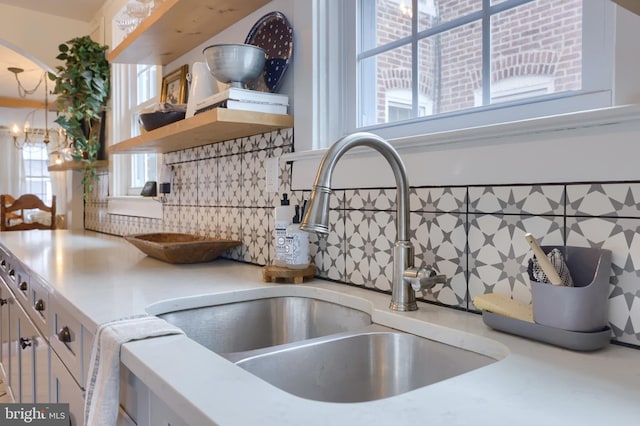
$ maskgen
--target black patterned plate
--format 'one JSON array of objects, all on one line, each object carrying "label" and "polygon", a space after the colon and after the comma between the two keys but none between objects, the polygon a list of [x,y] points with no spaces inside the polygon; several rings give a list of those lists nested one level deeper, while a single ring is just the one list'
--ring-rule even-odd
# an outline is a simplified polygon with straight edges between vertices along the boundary
[{"label": "black patterned plate", "polygon": [[280,85],[290,62],[293,51],[293,29],[284,15],[280,12],[275,11],[265,15],[256,22],[249,32],[244,43],[260,47],[266,51],[266,60],[263,74],[257,79],[246,84],[248,89],[270,92],[276,92]]}]

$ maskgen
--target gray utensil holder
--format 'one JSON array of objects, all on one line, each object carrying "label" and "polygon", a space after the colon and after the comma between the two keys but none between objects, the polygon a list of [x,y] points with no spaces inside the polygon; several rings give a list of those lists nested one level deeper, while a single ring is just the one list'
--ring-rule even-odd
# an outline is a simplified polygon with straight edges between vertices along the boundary
[{"label": "gray utensil holder", "polygon": [[601,331],[608,323],[608,304],[609,282],[611,271],[611,254],[609,250],[579,247],[543,246],[542,250],[546,253],[555,248],[560,250],[569,269],[574,283],[574,287],[559,286],[531,281],[533,313],[534,321],[539,324],[571,331],[588,332]]}]

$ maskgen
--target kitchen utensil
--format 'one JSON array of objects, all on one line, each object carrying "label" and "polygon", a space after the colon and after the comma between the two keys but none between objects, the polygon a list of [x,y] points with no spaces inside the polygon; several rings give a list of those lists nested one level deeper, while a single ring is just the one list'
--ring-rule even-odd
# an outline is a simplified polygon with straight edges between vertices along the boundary
[{"label": "kitchen utensil", "polygon": [[532,249],[541,268],[548,278],[550,283],[554,285],[562,285],[562,280],[554,266],[552,265],[547,256],[540,247],[535,239],[531,233],[526,233],[525,238],[529,244]]}]

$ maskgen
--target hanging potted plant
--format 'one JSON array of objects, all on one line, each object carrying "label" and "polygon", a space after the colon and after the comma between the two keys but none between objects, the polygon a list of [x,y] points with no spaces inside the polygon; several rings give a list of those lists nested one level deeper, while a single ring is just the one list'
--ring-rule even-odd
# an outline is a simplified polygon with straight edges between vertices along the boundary
[{"label": "hanging potted plant", "polygon": [[83,183],[86,197],[93,189],[93,185],[97,177],[95,165],[102,143],[100,139],[102,124],[110,91],[110,70],[106,55],[107,46],[103,46],[95,42],[88,36],[74,38],[59,46],[59,54],[57,58],[65,63],[56,67],[56,73],[49,73],[49,78],[56,83],[52,93],[58,94],[56,104],[59,115],[55,121],[65,130],[71,142],[73,160],[86,162]]}]

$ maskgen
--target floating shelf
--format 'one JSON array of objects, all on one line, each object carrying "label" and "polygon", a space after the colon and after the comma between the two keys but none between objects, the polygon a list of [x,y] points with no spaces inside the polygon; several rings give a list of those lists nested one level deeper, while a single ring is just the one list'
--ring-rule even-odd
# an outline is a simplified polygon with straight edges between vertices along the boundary
[{"label": "floating shelf", "polygon": [[[82,170],[87,167],[87,163],[82,162],[78,161],[66,161],[60,164],[55,164],[48,166],[48,172],[57,171],[78,170]],[[108,160],[99,160],[94,163],[94,168],[103,168],[108,167]]]},{"label": "floating shelf", "polygon": [[294,119],[292,115],[267,114],[259,112],[236,110],[231,110],[224,108],[216,108],[194,116],[159,128],[108,147],[108,152],[112,154],[139,152],[151,152],[164,153],[260,134],[275,130],[293,127]]},{"label": "floating shelf", "polygon": [[157,64],[166,65],[266,4],[270,1],[268,0],[166,0],[162,4],[117,46],[113,50],[108,56],[109,62],[116,63],[139,64]]}]

